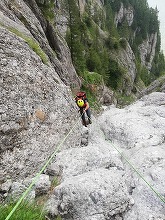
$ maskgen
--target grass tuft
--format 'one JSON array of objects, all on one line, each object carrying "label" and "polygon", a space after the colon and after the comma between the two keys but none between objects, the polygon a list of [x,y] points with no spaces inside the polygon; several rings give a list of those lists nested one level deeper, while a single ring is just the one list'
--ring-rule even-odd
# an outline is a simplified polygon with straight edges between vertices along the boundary
[{"label": "grass tuft", "polygon": [[[25,203],[25,202],[21,204],[13,214],[10,219],[13,220],[45,220],[45,215],[44,215],[42,207],[37,206],[33,203]],[[9,214],[11,212],[15,205],[15,203],[10,203],[2,206],[2,203],[0,206],[0,220],[4,220]]]},{"label": "grass tuft", "polygon": [[25,40],[25,41],[29,46],[41,59],[44,64],[48,65],[48,59],[46,55],[43,50],[42,50],[40,46],[36,41],[31,38],[26,36],[22,33],[16,29],[14,28],[8,28],[8,30],[20,37]]}]

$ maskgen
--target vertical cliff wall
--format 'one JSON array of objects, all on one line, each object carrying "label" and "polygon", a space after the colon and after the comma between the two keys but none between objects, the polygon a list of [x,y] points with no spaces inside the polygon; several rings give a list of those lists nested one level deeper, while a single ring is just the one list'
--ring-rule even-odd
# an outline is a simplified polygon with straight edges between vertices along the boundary
[{"label": "vertical cliff wall", "polygon": [[[0,159],[0,181],[2,182],[9,178],[13,179],[26,177],[32,175],[39,169],[54,150],[59,141],[64,138],[68,131],[74,124],[78,117],[76,107],[70,88],[72,86],[79,88],[79,79],[72,64],[69,50],[64,39],[61,37],[52,24],[45,20],[35,1],[19,1],[12,1],[2,0],[0,3],[0,93]],[[67,141],[64,148],[74,147],[75,144],[80,145],[78,127]]]}]

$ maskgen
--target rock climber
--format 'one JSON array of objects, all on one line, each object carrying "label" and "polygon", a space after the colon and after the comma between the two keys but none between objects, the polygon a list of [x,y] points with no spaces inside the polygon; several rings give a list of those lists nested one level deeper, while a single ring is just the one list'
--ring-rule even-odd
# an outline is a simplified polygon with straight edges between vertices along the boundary
[{"label": "rock climber", "polygon": [[[79,92],[76,94],[76,98],[75,98],[77,106],[79,107],[80,115],[81,113],[82,122],[85,127],[87,127],[87,124],[91,124],[92,123],[91,120],[91,113],[88,100],[86,96],[86,93],[84,92]],[[85,112],[88,118],[88,121],[86,121],[85,116]]]}]

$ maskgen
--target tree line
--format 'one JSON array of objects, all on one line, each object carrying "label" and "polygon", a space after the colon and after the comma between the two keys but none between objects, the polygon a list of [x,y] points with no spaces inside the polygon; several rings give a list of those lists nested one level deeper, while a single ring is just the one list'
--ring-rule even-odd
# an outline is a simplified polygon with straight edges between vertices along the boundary
[{"label": "tree line", "polygon": [[[146,70],[141,72],[145,75],[149,77],[147,78],[140,73],[141,80],[147,85],[164,73],[165,67],[164,55],[160,50],[160,43],[161,41],[160,36],[158,14],[157,9],[150,8],[148,5],[147,0],[104,0],[104,9],[95,6],[91,8],[91,1],[89,0],[85,7],[85,11],[83,15],[80,15],[79,5],[77,0],[68,0],[67,5],[69,17],[69,28],[66,35],[66,39],[70,49],[73,63],[79,75],[83,77],[84,72],[88,71],[91,72],[96,72],[102,75],[107,85],[110,85],[113,89],[117,89],[120,79],[126,71],[122,68],[120,68],[118,63],[110,57],[110,53],[114,50],[117,51],[122,48],[126,48],[128,41],[136,57],[136,63],[140,63],[140,59],[138,47],[150,34],[157,33],[157,41],[155,57],[152,64],[152,68],[150,72]],[[119,11],[122,3],[127,8],[131,6],[134,11],[134,17],[132,25],[129,26],[125,18],[116,26],[114,22],[115,13]],[[146,58],[146,62],[149,61],[149,54]]]}]

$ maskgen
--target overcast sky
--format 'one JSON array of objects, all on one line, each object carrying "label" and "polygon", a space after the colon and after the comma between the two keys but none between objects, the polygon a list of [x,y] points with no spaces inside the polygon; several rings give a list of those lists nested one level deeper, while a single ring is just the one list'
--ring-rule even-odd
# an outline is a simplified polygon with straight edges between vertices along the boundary
[{"label": "overcast sky", "polygon": [[159,12],[158,16],[159,16],[160,25],[161,41],[161,48],[163,51],[165,55],[165,0],[147,0],[150,7],[155,8],[157,6]]}]

